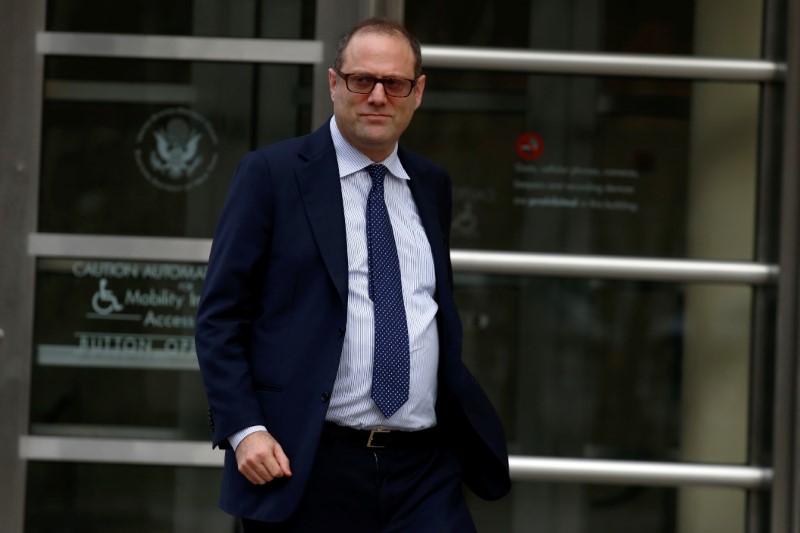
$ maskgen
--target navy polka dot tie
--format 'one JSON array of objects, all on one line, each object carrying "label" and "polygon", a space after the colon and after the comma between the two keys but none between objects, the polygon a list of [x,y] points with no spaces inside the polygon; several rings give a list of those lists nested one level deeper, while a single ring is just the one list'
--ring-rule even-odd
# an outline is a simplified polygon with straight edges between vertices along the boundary
[{"label": "navy polka dot tie", "polygon": [[366,167],[373,183],[368,197],[366,217],[369,281],[369,294],[374,306],[374,324],[375,330],[372,393],[372,398],[386,418],[390,417],[408,400],[409,384],[409,343],[406,317],[403,299],[399,261],[391,223],[384,199],[384,178],[388,170],[384,165],[374,164]]}]

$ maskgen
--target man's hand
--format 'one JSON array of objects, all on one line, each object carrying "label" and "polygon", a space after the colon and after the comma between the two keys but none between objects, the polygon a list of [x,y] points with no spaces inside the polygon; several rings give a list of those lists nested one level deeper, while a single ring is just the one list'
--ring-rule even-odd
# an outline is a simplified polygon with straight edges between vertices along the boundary
[{"label": "man's hand", "polygon": [[277,441],[268,433],[268,432],[258,431],[247,436],[240,442],[235,452],[239,471],[253,484],[262,485],[277,478],[288,477],[292,475],[288,458]]}]

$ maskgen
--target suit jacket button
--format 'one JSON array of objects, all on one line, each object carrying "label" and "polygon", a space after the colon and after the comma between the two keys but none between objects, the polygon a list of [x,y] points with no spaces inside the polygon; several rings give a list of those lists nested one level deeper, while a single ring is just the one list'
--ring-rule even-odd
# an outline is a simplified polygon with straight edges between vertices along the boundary
[{"label": "suit jacket button", "polygon": [[326,402],[328,402],[330,398],[330,393],[328,392],[323,392],[321,396],[321,401],[325,403]]},{"label": "suit jacket button", "polygon": [[341,337],[345,335],[345,327],[339,327],[338,332],[339,336]]}]

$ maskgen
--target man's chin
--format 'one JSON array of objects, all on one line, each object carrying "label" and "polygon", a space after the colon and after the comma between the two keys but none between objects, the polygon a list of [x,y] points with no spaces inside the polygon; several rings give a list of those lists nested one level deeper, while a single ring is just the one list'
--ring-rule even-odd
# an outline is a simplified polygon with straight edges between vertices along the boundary
[{"label": "man's chin", "polygon": [[367,127],[360,129],[359,134],[360,140],[363,144],[371,146],[378,147],[389,145],[393,145],[397,140],[390,129],[385,127]]}]

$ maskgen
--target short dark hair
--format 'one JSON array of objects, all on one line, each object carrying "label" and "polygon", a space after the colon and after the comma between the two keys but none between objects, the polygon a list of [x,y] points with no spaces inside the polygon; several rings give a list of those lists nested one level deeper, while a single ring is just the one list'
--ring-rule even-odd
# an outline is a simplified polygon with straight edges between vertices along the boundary
[{"label": "short dark hair", "polygon": [[419,41],[403,26],[395,21],[383,18],[376,17],[363,20],[354,26],[347,32],[341,36],[334,61],[334,68],[341,71],[344,52],[353,36],[362,32],[373,32],[384,33],[392,36],[404,38],[409,44],[414,55],[414,79],[418,78],[422,73],[422,66],[421,47]]}]

